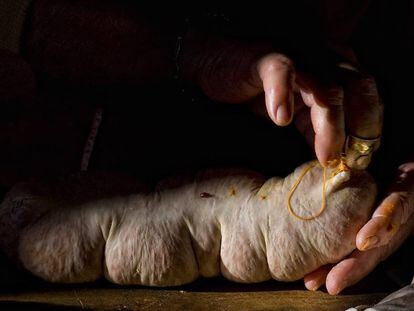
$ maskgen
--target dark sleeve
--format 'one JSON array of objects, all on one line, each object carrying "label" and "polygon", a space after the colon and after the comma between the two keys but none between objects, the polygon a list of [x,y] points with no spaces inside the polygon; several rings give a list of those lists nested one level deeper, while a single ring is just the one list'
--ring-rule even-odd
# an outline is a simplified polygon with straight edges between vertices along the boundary
[{"label": "dark sleeve", "polygon": [[31,0],[0,0],[0,49],[4,49],[16,53],[20,52],[21,40],[23,29],[29,6],[30,6]]}]

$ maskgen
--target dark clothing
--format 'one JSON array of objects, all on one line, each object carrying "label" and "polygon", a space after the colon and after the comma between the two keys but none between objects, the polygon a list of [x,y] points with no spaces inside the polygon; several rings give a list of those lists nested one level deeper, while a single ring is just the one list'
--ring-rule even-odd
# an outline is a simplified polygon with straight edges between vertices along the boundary
[{"label": "dark clothing", "polygon": [[31,0],[0,0],[0,49],[4,49],[16,53],[20,52],[21,39],[25,20],[27,15]]}]

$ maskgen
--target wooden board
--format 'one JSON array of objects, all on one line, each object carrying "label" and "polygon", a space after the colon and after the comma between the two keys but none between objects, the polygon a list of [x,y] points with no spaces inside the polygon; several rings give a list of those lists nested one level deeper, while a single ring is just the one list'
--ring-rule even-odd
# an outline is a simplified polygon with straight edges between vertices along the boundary
[{"label": "wooden board", "polygon": [[236,284],[220,279],[214,280],[202,280],[188,286],[169,289],[158,289],[139,287],[119,287],[105,283],[99,284],[68,286],[62,286],[42,285],[23,290],[3,291],[0,295],[0,310],[18,310],[22,309],[51,310],[59,309],[64,310],[225,310],[229,311],[252,310],[345,310],[350,307],[362,304],[372,304],[383,298],[387,293],[380,293],[348,294],[336,296],[331,296],[322,291],[312,292],[304,290],[302,283],[285,284],[272,281],[250,285]]},{"label": "wooden board", "polygon": [[3,311],[26,306],[27,308],[42,307],[46,309],[56,307],[85,310],[226,310],[230,311],[253,310],[345,310],[349,307],[364,304],[374,303],[381,299],[386,294],[371,294],[353,295],[331,296],[322,292],[296,291],[232,292],[192,292],[180,290],[130,289],[71,289],[73,290],[43,291],[26,293],[21,295],[5,294],[0,295],[0,307]]}]

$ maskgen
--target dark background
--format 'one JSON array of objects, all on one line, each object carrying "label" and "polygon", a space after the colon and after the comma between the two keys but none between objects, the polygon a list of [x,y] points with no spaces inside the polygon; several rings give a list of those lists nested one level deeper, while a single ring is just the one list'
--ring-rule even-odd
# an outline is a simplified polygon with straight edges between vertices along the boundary
[{"label": "dark background", "polygon": [[[207,167],[226,166],[241,166],[257,170],[268,176],[288,174],[296,166],[313,157],[312,151],[293,127],[278,128],[269,122],[254,115],[243,105],[227,105],[210,101],[195,87],[181,83],[173,78],[138,86],[116,81],[111,84],[91,87],[33,72],[30,66],[18,56],[2,51],[0,58],[0,198],[14,183],[28,178],[69,173],[79,170],[83,150],[95,108],[104,107],[103,119],[90,162],[90,170],[109,170],[124,171],[151,182],[163,177]],[[382,147],[369,168],[385,188],[396,167],[409,157],[412,150],[414,121],[412,110],[413,12],[413,1],[375,1],[350,39],[363,65],[376,79],[385,104],[385,120]],[[309,49],[293,55],[310,59],[318,52],[317,43],[324,40],[326,35],[315,17],[318,13],[311,7],[298,11],[294,1],[279,11],[246,8],[246,10],[208,6],[201,10],[189,7],[172,9],[168,14],[149,11],[148,16],[158,23],[160,18],[175,31],[181,28],[184,17],[189,16],[196,26],[245,40],[258,37],[280,40],[293,51],[298,51],[291,34],[298,36]],[[316,60],[312,67],[320,64]]]},{"label": "dark background", "polygon": [[[145,178],[155,179],[185,170],[192,170],[207,166],[246,166],[269,175],[282,175],[312,156],[312,152],[292,128],[279,128],[252,115],[244,106],[226,105],[209,101],[197,89],[187,85],[183,94],[182,85],[173,79],[137,86],[132,85],[126,81],[115,81],[111,84],[90,87],[35,72],[35,92],[31,83],[30,67],[4,52],[0,75],[0,167],[1,171],[0,186],[7,188],[17,181],[32,176],[64,173],[79,170],[81,157],[95,107],[104,107],[103,121],[90,164],[90,169],[123,170]],[[382,147],[371,168],[380,180],[388,180],[396,166],[409,155],[411,146],[411,100],[413,35],[412,26],[413,1],[374,1],[352,36],[351,41],[363,65],[376,79],[386,107],[384,133]],[[156,23],[167,23],[173,33],[181,28],[185,17],[189,16],[196,27],[245,40],[259,37],[282,42],[297,60],[309,58],[308,64],[315,67],[320,65],[315,54],[325,52],[318,49],[318,44],[328,37],[317,17],[319,13],[308,1],[298,10],[297,2],[292,1],[276,9],[220,7],[206,4],[203,9],[174,7],[169,13],[148,10],[148,18]],[[336,18],[334,27],[341,33],[340,19]],[[309,49],[298,49],[298,42]],[[351,16],[354,2],[349,1]]]}]

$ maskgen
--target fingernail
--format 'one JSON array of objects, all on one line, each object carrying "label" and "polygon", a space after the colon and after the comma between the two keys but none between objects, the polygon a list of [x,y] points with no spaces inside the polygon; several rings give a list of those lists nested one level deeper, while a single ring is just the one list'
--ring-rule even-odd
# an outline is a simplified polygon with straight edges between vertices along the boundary
[{"label": "fingernail", "polygon": [[338,295],[340,293],[340,289],[339,288],[337,289],[330,294],[332,295]]},{"label": "fingernail", "polygon": [[307,289],[312,291],[316,291],[320,286],[316,281],[312,280],[307,282],[306,281],[305,285]]},{"label": "fingernail", "polygon": [[276,121],[278,124],[279,125],[285,125],[289,122],[290,118],[289,112],[288,111],[286,105],[280,105],[277,110],[276,117]]},{"label": "fingernail", "polygon": [[366,239],[364,244],[363,245],[361,249],[362,251],[367,250],[374,247],[379,241],[379,239],[378,237],[374,235],[375,236],[371,236]]}]

